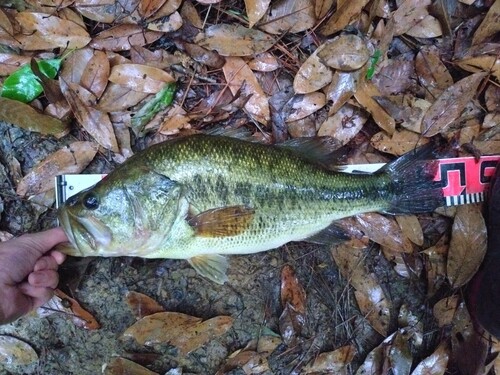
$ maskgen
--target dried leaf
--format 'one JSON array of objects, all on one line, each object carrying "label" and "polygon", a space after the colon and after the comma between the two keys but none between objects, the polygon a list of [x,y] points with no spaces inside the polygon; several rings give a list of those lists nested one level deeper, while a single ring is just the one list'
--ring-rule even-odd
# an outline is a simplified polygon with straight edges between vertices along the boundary
[{"label": "dried leaf", "polygon": [[398,156],[400,156],[412,150],[421,145],[428,143],[428,139],[422,138],[419,134],[406,130],[399,131],[396,131],[390,136],[383,132],[376,133],[370,141],[372,146],[382,152],[389,153]]},{"label": "dried leaf", "polygon": [[72,83],[68,84],[62,79],[60,79],[60,83],[63,94],[68,102],[75,117],[80,124],[101,146],[118,154],[119,149],[112,125],[108,114],[89,106],[80,99],[77,93],[78,91],[78,85]]},{"label": "dried leaf", "polygon": [[99,99],[105,90],[110,72],[110,65],[107,57],[105,53],[101,51],[94,51],[93,55],[87,64],[85,69],[82,74],[80,82],[82,86],[94,94]]},{"label": "dried leaf", "polygon": [[67,82],[80,83],[83,75],[86,70],[88,65],[90,61],[94,56],[95,51],[91,48],[87,47],[82,49],[77,50],[70,54],[66,59],[63,65],[59,76],[63,78]]},{"label": "dried leaf", "polygon": [[339,109],[337,113],[330,117],[324,122],[321,125],[318,131],[318,136],[329,136],[334,138],[339,141],[342,146],[346,144],[358,134],[368,119],[368,114],[360,108],[350,104],[346,104],[341,108]]},{"label": "dried leaf", "polygon": [[272,0],[245,0],[245,7],[249,22],[249,27],[252,28],[266,13]]},{"label": "dried leaf", "polygon": [[14,54],[8,53],[0,53],[0,76],[6,76],[11,74],[17,70],[22,66],[30,62],[31,58],[30,56],[22,56]]},{"label": "dried leaf", "polygon": [[261,87],[254,74],[247,65],[244,60],[238,57],[227,57],[223,70],[227,83],[234,96],[241,89],[241,94],[250,97],[244,107],[249,114],[257,121],[263,124],[267,124],[270,119],[270,112],[268,103],[268,99]]},{"label": "dried leaf", "polygon": [[12,124],[29,131],[38,132],[42,134],[54,135],[59,138],[67,133],[67,124],[54,117],[42,114],[29,105],[18,101],[0,97],[0,120]]},{"label": "dried leaf", "polygon": [[332,80],[333,74],[330,68],[323,64],[317,54],[322,50],[322,45],[302,64],[294,79],[293,85],[294,91],[298,94],[307,94],[316,91],[329,84]]},{"label": "dried leaf", "polygon": [[151,371],[144,367],[134,362],[122,357],[113,357],[110,362],[106,366],[103,372],[104,375],[158,375],[158,373]]},{"label": "dried leaf", "polygon": [[466,58],[457,61],[457,65],[463,69],[470,72],[486,72],[490,74],[498,80],[500,80],[500,59],[495,55],[483,55],[481,56]]},{"label": "dried leaf", "polygon": [[249,56],[267,51],[270,48],[275,44],[274,38],[264,32],[254,29],[249,29],[237,24],[216,24],[206,29],[204,34],[199,34],[195,40],[196,43],[209,50],[216,50],[221,56]]},{"label": "dried leaf", "polygon": [[434,305],[433,310],[433,314],[437,321],[440,328],[451,325],[457,309],[459,301],[459,295],[452,295],[454,296],[444,298],[440,300]]},{"label": "dried leaf", "polygon": [[126,330],[123,335],[125,337],[133,337],[140,345],[151,345],[159,343],[168,343],[174,346],[178,349],[181,356],[185,356],[214,339],[226,333],[232,326],[233,318],[226,316],[219,316],[202,322],[202,319],[180,313],[168,312],[159,312],[142,318]]},{"label": "dried leaf", "polygon": [[312,93],[303,95],[296,95],[291,98],[287,104],[285,104],[284,111],[285,113],[289,113],[285,121],[288,122],[295,121],[306,117],[322,108],[326,105],[326,96],[322,93],[316,92]]},{"label": "dried leaf", "polygon": [[165,4],[166,0],[140,0],[138,10],[140,15],[144,18],[149,18],[154,14]]},{"label": "dried leaf", "polygon": [[166,85],[165,84],[175,82],[175,78],[168,73],[160,69],[140,64],[120,64],[112,67],[110,76],[109,77],[109,81],[129,88],[136,91],[155,94],[162,90]]},{"label": "dried leaf", "polygon": [[418,220],[417,216],[413,215],[398,215],[394,217],[402,230],[404,236],[417,245],[422,246],[424,241],[424,237],[423,233],[422,228]]},{"label": "dried leaf", "polygon": [[500,15],[500,1],[494,1],[480,25],[474,34],[472,41],[472,45],[476,45],[484,41],[491,36],[492,36],[500,31],[500,21],[499,23]]},{"label": "dried leaf", "polygon": [[183,24],[183,20],[178,12],[174,12],[168,16],[160,19],[156,21],[150,22],[147,26],[147,30],[157,31],[167,33],[173,32],[179,30]]},{"label": "dried leaf", "polygon": [[339,348],[333,351],[329,352],[325,352],[320,354],[315,358],[313,362],[309,364],[305,367],[302,370],[304,374],[319,373],[336,373],[343,370],[345,367],[351,363],[356,353],[356,348],[352,345],[347,345]]},{"label": "dried leaf", "polygon": [[164,311],[163,307],[150,297],[141,293],[130,291],[126,295],[127,303],[132,311],[136,319],[140,319],[146,316],[156,313]]},{"label": "dried leaf", "polygon": [[248,66],[254,71],[269,72],[274,71],[281,66],[279,62],[276,57],[269,52],[265,52],[257,55],[252,60],[248,62]]},{"label": "dried leaf", "polygon": [[361,14],[361,10],[368,4],[369,0],[354,0],[352,1],[343,1],[338,7],[335,13],[326,22],[320,29],[320,33],[326,36],[333,34],[343,29],[358,16]]},{"label": "dried leaf", "polygon": [[406,34],[416,38],[433,38],[441,36],[443,33],[442,29],[441,24],[436,18],[430,15],[427,15],[415,25],[406,31]]},{"label": "dried leaf", "polygon": [[340,71],[351,71],[359,69],[367,62],[370,57],[370,53],[366,43],[361,37],[351,34],[345,34],[323,44],[321,49],[317,55],[324,64]]},{"label": "dried leaf", "polygon": [[314,27],[317,21],[314,10],[315,4],[314,0],[296,0],[292,1],[288,0],[274,2],[271,6],[267,15],[263,17],[260,23],[259,28],[271,34],[298,33]]},{"label": "dried leaf", "polygon": [[446,373],[449,356],[449,352],[448,345],[445,340],[439,344],[439,345],[435,351],[429,356],[422,360],[413,371],[410,375],[442,375]]},{"label": "dried leaf", "polygon": [[333,76],[332,80],[330,84],[326,90],[327,97],[332,103],[329,114],[333,115],[353,96],[357,89],[357,84],[359,77],[360,71],[348,72],[344,72],[336,71]]},{"label": "dried leaf", "polygon": [[97,151],[95,144],[91,142],[75,142],[61,149],[52,154],[35,166],[19,183],[16,191],[18,195],[22,196],[39,194],[54,188],[54,177],[60,174],[76,174],[81,172],[90,162],[94,157]]},{"label": "dried leaf", "polygon": [[453,80],[448,70],[441,60],[439,53],[439,49],[433,46],[426,48],[424,47],[417,55],[415,59],[415,67],[420,83],[430,94],[432,98],[436,98],[442,94],[442,92],[453,84]]},{"label": "dried leaf", "polygon": [[486,75],[486,73],[477,73],[466,77],[449,87],[439,96],[426,113],[422,121],[422,135],[426,137],[431,137],[439,133],[443,133],[460,115],[468,103],[475,95],[480,83]]},{"label": "dried leaf", "polygon": [[452,234],[448,253],[447,272],[448,279],[454,288],[460,287],[467,283],[477,271],[485,255],[487,248],[486,225],[479,205],[468,205],[458,206],[452,229]]},{"label": "dried leaf", "polygon": [[394,35],[398,36],[405,33],[410,29],[416,25],[428,15],[427,7],[431,4],[431,0],[404,0],[399,6],[397,10],[393,13],[392,17],[395,26],[394,31]]},{"label": "dried leaf", "polygon": [[29,12],[21,12],[16,15],[16,21],[22,26],[22,34],[16,36],[16,38],[22,45],[24,50],[33,50],[59,48],[76,49],[82,48],[90,42],[91,38],[85,29],[73,22],[51,15],[43,13]]},{"label": "dried leaf", "polygon": [[129,24],[122,24],[106,30],[102,32],[92,39],[90,45],[91,47],[99,50],[120,51],[130,50],[134,46],[143,46],[152,43],[161,37],[164,33],[153,31],[143,30],[142,26]]},{"label": "dried leaf", "polygon": [[279,319],[280,330],[282,335],[283,341],[288,345],[293,345],[301,334],[305,322],[306,296],[305,291],[299,282],[292,267],[286,264],[281,271],[281,302],[284,309]]},{"label": "dried leaf", "polygon": [[0,335],[0,362],[5,365],[9,367],[30,365],[38,360],[38,356],[36,352],[30,345],[23,341],[14,337],[5,335]]},{"label": "dried leaf", "polygon": [[135,91],[130,88],[119,85],[118,84],[110,83],[105,90],[99,102],[98,109],[108,112],[116,112],[125,110],[136,105],[146,98],[149,94],[141,92]]}]

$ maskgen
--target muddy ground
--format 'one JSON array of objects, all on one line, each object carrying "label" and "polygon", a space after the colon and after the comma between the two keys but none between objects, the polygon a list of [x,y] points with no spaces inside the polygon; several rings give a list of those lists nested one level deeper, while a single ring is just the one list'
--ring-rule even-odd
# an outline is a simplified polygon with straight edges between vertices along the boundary
[{"label": "muddy ground", "polygon": [[[185,374],[213,374],[221,367],[229,354],[241,348],[267,328],[279,333],[278,319],[282,311],[280,304],[280,272],[283,265],[292,264],[307,294],[307,320],[298,345],[292,349],[281,344],[269,358],[270,373],[285,374],[292,372],[296,366],[320,353],[350,343],[355,345],[358,352],[347,373],[354,373],[369,351],[384,339],[372,329],[356,307],[352,289],[338,271],[328,247],[300,243],[288,245],[276,250],[254,255],[232,257],[228,283],[222,286],[203,279],[185,261],[167,260],[146,260],[134,258],[92,259],[85,261],[70,259],[62,266],[60,288],[75,298],[96,317],[102,326],[99,330],[91,331],[76,327],[68,317],[57,313],[45,318],[29,316],[11,324],[0,327],[0,334],[8,334],[28,342],[39,354],[38,364],[29,367],[15,368],[0,363],[0,374],[100,374],[104,365],[114,356],[138,352],[159,354],[150,358],[147,368],[162,374],[171,369],[181,368]],[[129,291],[141,292],[157,300],[167,311],[180,312],[206,319],[221,315],[229,315],[235,319],[229,332],[184,358],[178,358],[175,348],[166,345],[144,348],[121,338],[122,333],[136,320],[126,303],[125,295]],[[38,217],[39,213],[29,201],[18,198],[15,194],[11,163],[13,156],[19,161],[24,173],[45,156],[61,147],[66,142],[74,140],[71,136],[61,140],[40,137],[0,123],[1,164],[0,169],[3,207],[0,229],[18,235],[24,232],[36,231],[56,225],[54,208],[50,208]],[[400,278],[381,254],[376,245],[366,251],[367,263],[393,302],[392,326],[396,328],[397,311],[403,303],[408,304],[424,323],[424,345],[415,356],[419,359],[431,353],[438,335],[425,300],[425,280]],[[100,155],[90,166],[86,172],[108,172],[113,166],[106,161],[106,155]],[[233,370],[230,374],[242,374],[241,370]]]}]

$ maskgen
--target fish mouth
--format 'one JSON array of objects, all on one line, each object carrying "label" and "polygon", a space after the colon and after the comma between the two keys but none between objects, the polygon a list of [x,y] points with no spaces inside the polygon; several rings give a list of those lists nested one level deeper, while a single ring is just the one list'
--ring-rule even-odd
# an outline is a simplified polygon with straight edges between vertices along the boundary
[{"label": "fish mouth", "polygon": [[84,256],[93,256],[105,249],[110,245],[113,237],[111,231],[108,226],[98,219],[94,217],[81,217],[74,214],[67,210],[62,209],[59,214],[59,218],[62,226],[71,244],[78,254],[71,254],[69,255]]}]

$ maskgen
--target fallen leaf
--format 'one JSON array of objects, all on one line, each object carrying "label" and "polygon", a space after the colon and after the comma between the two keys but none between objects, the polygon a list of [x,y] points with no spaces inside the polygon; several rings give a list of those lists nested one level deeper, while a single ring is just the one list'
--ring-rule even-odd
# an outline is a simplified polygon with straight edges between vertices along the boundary
[{"label": "fallen leaf", "polygon": [[149,18],[153,15],[165,4],[167,0],[140,0],[138,10],[140,15],[144,18]]},{"label": "fallen leaf", "polygon": [[460,115],[468,103],[475,95],[480,83],[486,75],[486,73],[475,73],[460,80],[448,88],[439,96],[426,113],[422,121],[422,135],[426,137],[431,137],[439,133],[443,133]]},{"label": "fallen leaf", "polygon": [[318,52],[320,52],[322,47],[319,47],[301,66],[294,79],[293,85],[294,91],[298,94],[307,94],[318,90],[327,85],[332,81],[333,75],[332,70],[321,62],[318,56]]},{"label": "fallen leaf", "polygon": [[380,151],[398,156],[400,156],[408,152],[413,150],[417,147],[429,142],[426,138],[422,138],[419,134],[406,130],[402,130],[400,131],[396,131],[390,136],[384,132],[377,133],[371,138],[370,142],[373,147]]},{"label": "fallen leaf", "polygon": [[15,54],[7,53],[0,53],[0,76],[7,76],[11,74],[17,70],[22,66],[30,62],[31,58],[30,56],[24,56]]},{"label": "fallen leaf", "polygon": [[332,102],[329,113],[330,116],[334,115],[349,99],[353,96],[357,89],[357,83],[359,79],[360,71],[348,72],[344,72],[336,71],[333,76],[330,84],[326,89],[326,95],[328,99]]},{"label": "fallen leaf", "polygon": [[0,362],[7,367],[24,366],[29,365],[37,361],[38,361],[38,356],[35,350],[27,343],[21,340],[11,336],[4,335],[0,335]]},{"label": "fallen leaf", "polygon": [[321,34],[327,36],[335,33],[343,29],[361,14],[361,10],[368,4],[369,0],[354,0],[352,1],[344,1],[340,4],[338,6],[336,11],[326,22],[319,30]]},{"label": "fallen leaf", "polygon": [[415,68],[420,83],[424,88],[430,94],[432,98],[438,98],[443,92],[445,90],[453,84],[453,80],[448,70],[441,60],[439,50],[436,46],[423,47],[415,59]]},{"label": "fallen leaf", "polygon": [[423,233],[422,228],[418,220],[417,216],[413,215],[398,215],[394,217],[402,230],[404,236],[417,245],[422,246],[424,242],[424,237]]},{"label": "fallen leaf", "polygon": [[260,21],[259,28],[271,34],[294,33],[298,33],[314,27],[317,21],[314,10],[315,6],[315,2],[312,0],[296,0],[292,1],[288,0],[273,2],[267,14]]},{"label": "fallen leaf", "polygon": [[107,85],[107,86],[100,100],[97,108],[102,111],[111,112],[116,112],[125,110],[136,105],[146,98],[149,94],[132,90],[131,88],[112,83]]},{"label": "fallen leaf", "polygon": [[487,249],[486,227],[484,219],[481,212],[481,207],[476,204],[458,206],[453,224],[450,245],[448,253],[447,272],[448,279],[454,288],[460,287],[467,283],[477,271],[483,259]]},{"label": "fallen leaf", "polygon": [[18,195],[22,196],[39,194],[54,188],[54,177],[61,174],[79,174],[92,160],[97,152],[97,146],[92,142],[83,142],[77,141],[55,152],[36,165],[20,182],[17,187],[16,191]]},{"label": "fallen leaf", "polygon": [[272,0],[245,0],[245,6],[247,15],[249,22],[249,27],[252,28],[266,13]]},{"label": "fallen leaf", "polygon": [[287,115],[284,122],[289,122],[298,120],[308,116],[313,113],[314,113],[322,108],[326,105],[326,98],[324,94],[319,92],[309,93],[311,94],[300,95],[296,95],[291,98],[285,105],[283,111]]},{"label": "fallen leaf", "polygon": [[456,61],[456,64],[463,69],[467,71],[475,73],[478,72],[486,72],[490,74],[498,80],[500,80],[500,59],[495,55],[481,55],[483,56],[470,57],[466,58]]},{"label": "fallen leaf", "polygon": [[168,343],[174,346],[178,349],[181,356],[183,357],[221,335],[227,332],[232,326],[233,318],[226,316],[219,316],[202,322],[202,319],[184,314],[171,312],[159,312],[142,318],[126,330],[123,335],[125,337],[132,337],[141,345],[151,345],[159,343]]},{"label": "fallen leaf", "polygon": [[367,62],[370,57],[370,53],[366,43],[361,37],[351,34],[345,34],[324,43],[317,55],[320,60],[326,65],[341,71],[351,71],[359,69]]},{"label": "fallen leaf", "polygon": [[347,345],[339,348],[333,351],[321,353],[315,358],[313,362],[308,364],[307,366],[302,369],[302,373],[306,374],[323,373],[336,373],[343,370],[348,365],[352,362],[356,353],[356,348],[352,345]]},{"label": "fallen leaf", "polygon": [[439,327],[442,328],[451,324],[455,315],[459,302],[459,295],[452,295],[454,296],[444,298],[435,303],[433,307],[433,314],[437,321]]},{"label": "fallen leaf", "polygon": [[146,316],[156,313],[165,311],[161,305],[150,297],[141,293],[130,291],[126,294],[127,303],[136,319],[140,319]]},{"label": "fallen leaf", "polygon": [[109,363],[105,367],[103,374],[106,375],[158,375],[158,373],[151,371],[144,367],[132,361],[122,357],[113,357]]},{"label": "fallen leaf", "polygon": [[436,18],[430,15],[427,15],[412,27],[406,31],[406,34],[416,38],[433,38],[441,36],[443,33],[442,29],[441,24]]},{"label": "fallen leaf", "polygon": [[112,67],[110,76],[109,77],[109,81],[129,88],[136,91],[155,94],[162,90],[166,85],[165,84],[175,82],[175,78],[168,73],[160,69],[140,64],[120,64]]},{"label": "fallen leaf", "polygon": [[500,21],[499,23],[500,15],[500,2],[497,0],[492,2],[492,4],[483,20],[475,32],[472,41],[472,45],[476,45],[484,41],[491,36],[492,36],[500,31]]},{"label": "fallen leaf", "polygon": [[68,129],[67,124],[54,117],[42,114],[29,105],[18,101],[0,97],[0,120],[4,121],[29,131],[38,132],[42,134],[53,135],[59,138],[66,134]]},{"label": "fallen leaf", "polygon": [[267,124],[270,119],[270,112],[268,103],[268,99],[261,87],[254,74],[245,62],[244,60],[238,57],[227,57],[223,70],[229,88],[234,96],[240,90],[243,95],[250,97],[244,107],[249,114],[257,121],[263,124]]},{"label": "fallen leaf", "polygon": [[317,136],[329,136],[339,141],[342,146],[346,144],[358,134],[368,119],[368,114],[362,109],[350,104],[346,104],[338,110],[334,115],[329,117],[326,121],[321,124]]},{"label": "fallen leaf", "polygon": [[248,62],[248,66],[254,71],[269,72],[277,70],[281,65],[278,60],[274,55],[269,52],[264,52],[256,55],[253,59]]},{"label": "fallen leaf", "polygon": [[103,31],[93,38],[90,44],[91,47],[99,50],[120,51],[130,50],[134,46],[143,46],[152,43],[161,37],[164,33],[153,31],[143,30],[142,26],[129,24],[122,24]]},{"label": "fallen leaf", "polygon": [[292,267],[286,264],[282,269],[281,276],[281,302],[283,307],[283,311],[279,319],[280,332],[281,332],[283,340],[287,345],[293,345],[301,334],[306,318],[306,294],[304,289],[298,280]]},{"label": "fallen leaf", "polygon": [[429,356],[422,360],[412,372],[411,375],[442,375],[446,373],[449,357],[449,352],[448,345],[445,340],[438,345],[436,350]]},{"label": "fallen leaf", "polygon": [[147,28],[148,30],[157,31],[165,33],[170,33],[179,30],[183,26],[183,22],[182,18],[178,12],[174,12],[166,17],[164,17],[158,20],[148,23]]},{"label": "fallen leaf", "polygon": [[199,34],[195,40],[197,44],[210,50],[216,50],[221,56],[249,56],[267,51],[270,48],[276,43],[275,39],[269,35],[259,30],[246,28],[240,25],[234,24],[219,24],[208,27],[203,34]]},{"label": "fallen leaf", "polygon": [[79,97],[77,93],[79,86],[73,83],[68,84],[62,79],[60,79],[60,83],[62,92],[68,102],[75,117],[82,127],[103,147],[116,153],[120,152],[111,122],[107,113],[98,110],[85,104]]},{"label": "fallen leaf", "polygon": [[197,10],[191,1],[187,0],[182,3],[182,7],[181,8],[180,13],[183,19],[188,21],[190,23],[195,27],[199,29],[202,29],[204,24]]},{"label": "fallen leaf", "polygon": [[384,65],[373,78],[372,81],[382,95],[388,95],[409,92],[414,84],[414,62],[409,60],[391,59],[384,64]]},{"label": "fallen leaf", "polygon": [[80,83],[83,75],[87,68],[89,62],[94,56],[94,50],[89,47],[85,47],[85,48],[77,50],[71,53],[65,60],[60,72],[59,77],[61,77],[67,82]]},{"label": "fallen leaf", "polygon": [[427,7],[431,4],[431,0],[404,0],[398,7],[392,16],[395,26],[394,31],[394,35],[398,36],[403,34],[416,25],[425,18],[428,14]]},{"label": "fallen leaf", "polygon": [[[101,97],[107,85],[110,72],[110,65],[107,57],[105,53],[101,51],[94,51],[92,56],[83,72],[79,81],[82,86],[94,94],[97,98]],[[74,81],[72,82],[79,83]]]}]

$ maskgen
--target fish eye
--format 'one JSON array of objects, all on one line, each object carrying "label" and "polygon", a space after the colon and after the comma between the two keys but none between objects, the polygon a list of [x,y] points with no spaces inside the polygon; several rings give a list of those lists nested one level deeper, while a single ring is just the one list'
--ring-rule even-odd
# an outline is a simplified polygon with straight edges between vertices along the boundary
[{"label": "fish eye", "polygon": [[99,206],[99,201],[97,196],[93,193],[87,193],[83,198],[83,203],[84,207],[90,210],[94,210],[98,208]]}]

